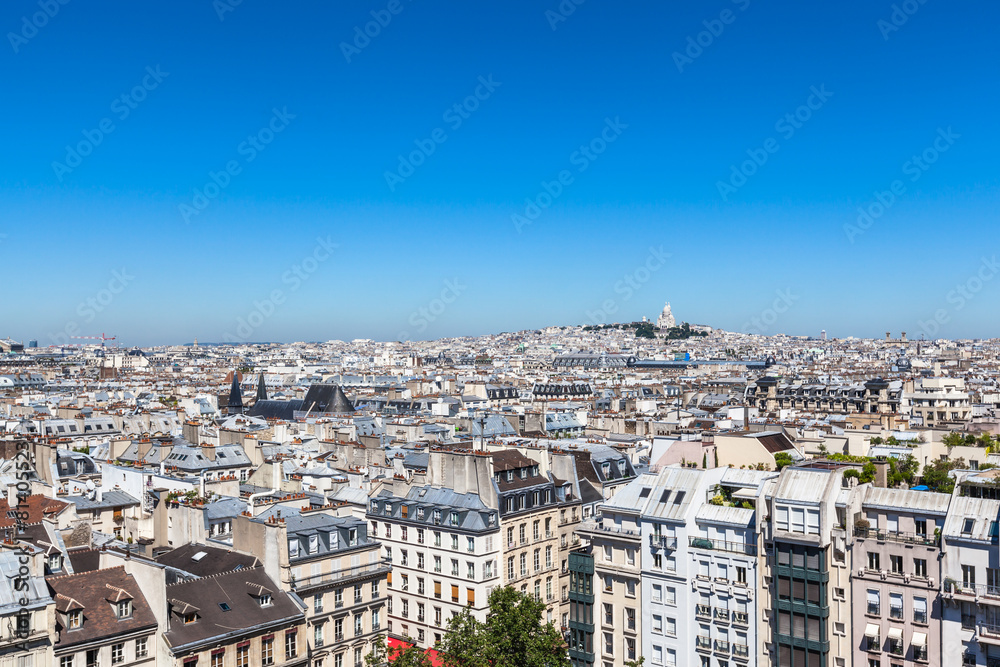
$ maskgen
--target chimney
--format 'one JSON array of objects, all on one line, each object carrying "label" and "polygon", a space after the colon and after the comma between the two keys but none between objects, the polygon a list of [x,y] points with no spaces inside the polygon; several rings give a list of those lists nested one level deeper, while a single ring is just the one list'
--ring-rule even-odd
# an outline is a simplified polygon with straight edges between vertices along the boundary
[{"label": "chimney", "polygon": [[885,335],[885,339],[886,341],[890,341],[891,340],[891,336],[890,332],[887,331]]},{"label": "chimney", "polygon": [[886,460],[875,460],[874,463],[876,470],[875,478],[873,481],[873,485],[877,487],[886,488],[888,480],[889,462]]},{"label": "chimney", "polygon": [[908,341],[907,340],[906,332],[905,331],[901,333],[901,340],[904,342]]}]

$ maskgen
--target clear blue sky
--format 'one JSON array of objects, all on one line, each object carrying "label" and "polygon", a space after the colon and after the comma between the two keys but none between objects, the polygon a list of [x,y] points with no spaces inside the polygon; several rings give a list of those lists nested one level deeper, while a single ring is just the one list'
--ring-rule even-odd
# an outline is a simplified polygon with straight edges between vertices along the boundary
[{"label": "clear blue sky", "polygon": [[[669,298],[679,319],[733,329],[843,336],[913,331],[943,312],[939,336],[993,336],[1000,282],[981,261],[995,254],[998,168],[998,3],[929,0],[893,17],[893,2],[584,2],[564,18],[557,2],[266,2],[193,0],[102,8],[76,0],[46,18],[36,1],[10,0],[0,9],[4,143],[0,174],[0,243],[7,286],[0,304],[0,335],[49,344],[68,328],[142,345],[240,337],[256,340],[396,339],[482,333],[597,320],[608,301],[615,321],[655,316]],[[880,215],[858,227],[858,206],[871,208],[896,180],[899,193]],[[559,195],[528,224],[516,224],[529,198],[549,204],[542,182]],[[768,158],[744,181],[730,173],[753,155]],[[419,148],[429,152],[411,172],[398,161]],[[211,183],[210,171],[227,187],[209,185],[207,206],[194,195]],[[769,314],[780,292],[791,305]],[[669,259],[652,259],[649,249],[662,247]],[[926,149],[934,164],[913,165]]]}]

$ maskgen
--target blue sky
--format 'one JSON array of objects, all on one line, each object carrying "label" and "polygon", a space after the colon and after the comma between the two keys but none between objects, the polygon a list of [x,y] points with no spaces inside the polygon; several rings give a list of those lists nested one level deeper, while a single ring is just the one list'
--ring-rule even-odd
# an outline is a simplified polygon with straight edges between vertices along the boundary
[{"label": "blue sky", "polygon": [[[11,0],[0,10],[5,155],[0,165],[0,250],[8,282],[0,307],[0,335],[49,344],[73,333],[118,335],[124,344],[148,345],[202,340],[416,339],[655,316],[668,298],[678,318],[730,330],[879,337],[887,330],[965,338],[997,335],[990,314],[1000,292],[1000,280],[992,281],[998,182],[996,3],[958,1],[805,3],[747,0],[694,3],[522,2],[289,2],[185,0],[100,9],[78,1],[63,5]],[[859,207],[877,214],[859,221]]]}]

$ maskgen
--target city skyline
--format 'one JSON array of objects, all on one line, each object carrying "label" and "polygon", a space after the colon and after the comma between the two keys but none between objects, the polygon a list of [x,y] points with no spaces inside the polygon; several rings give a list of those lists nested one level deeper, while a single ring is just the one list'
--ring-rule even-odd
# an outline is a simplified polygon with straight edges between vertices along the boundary
[{"label": "city skyline", "polygon": [[[998,198],[992,109],[998,84],[991,68],[1000,49],[990,32],[1000,13],[996,5],[853,2],[817,7],[735,0],[694,7],[611,7],[592,2],[492,3],[443,8],[405,0],[331,6],[313,2],[278,10],[256,1],[191,1],[103,13],[70,3],[14,2],[0,16],[7,43],[2,81],[21,98],[0,111],[11,132],[0,176],[0,252],[25,289],[8,291],[0,308],[1,335],[53,345],[71,330],[143,346],[214,340],[424,339],[652,317],[669,298],[679,319],[734,331],[879,338],[886,330],[952,338],[990,338],[997,262],[988,242]],[[778,303],[785,309],[765,327],[753,325]],[[261,320],[248,337],[235,332],[249,320]]]}]

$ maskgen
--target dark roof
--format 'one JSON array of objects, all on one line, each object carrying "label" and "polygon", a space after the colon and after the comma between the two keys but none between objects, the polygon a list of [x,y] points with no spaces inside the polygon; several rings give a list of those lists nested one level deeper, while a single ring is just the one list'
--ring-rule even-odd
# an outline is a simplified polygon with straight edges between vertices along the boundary
[{"label": "dark roof", "polygon": [[588,504],[603,501],[603,494],[593,486],[589,480],[585,479],[581,479],[579,483],[582,504]]},{"label": "dark roof", "polygon": [[[169,585],[164,588],[170,611],[170,630],[164,633],[164,638],[174,653],[185,653],[203,644],[218,642],[222,636],[228,636],[227,643],[232,639],[235,629],[243,636],[252,636],[266,629],[301,623],[304,619],[303,612],[290,596],[268,577],[262,568],[236,571]],[[262,591],[271,594],[271,604],[265,607],[260,606],[258,598]],[[184,623],[182,615],[186,611],[193,611],[198,614],[194,623]],[[230,611],[223,610],[219,603],[225,603]]]},{"label": "dark roof", "polygon": [[267,419],[276,419],[288,421],[294,419],[294,412],[302,410],[303,401],[299,399],[295,399],[286,401],[280,400],[267,399],[257,401],[248,412],[249,416]]},{"label": "dark roof", "polygon": [[240,382],[241,378],[239,373],[235,372],[232,375],[232,380],[231,389],[227,406],[230,413],[243,411],[243,406],[242,395],[240,387]]},{"label": "dark roof", "polygon": [[302,409],[312,414],[318,413],[351,414],[355,409],[339,385],[331,384],[312,384],[302,402]]},{"label": "dark roof", "polygon": [[[45,578],[56,602],[57,612],[65,612],[78,609],[83,611],[83,620],[81,628],[68,631],[64,614],[57,614],[56,623],[57,648],[72,646],[102,638],[109,638],[145,629],[156,630],[157,622],[139,586],[131,575],[126,573],[123,566],[113,568],[90,571],[83,573]],[[125,619],[118,619],[116,615],[116,602],[131,598],[132,606],[132,616]]]},{"label": "dark roof", "polygon": [[263,372],[260,372],[258,379],[258,382],[256,394],[256,400],[258,401],[267,400],[267,395]]},{"label": "dark roof", "polygon": [[250,569],[258,566],[260,561],[254,556],[220,548],[194,543],[190,543],[161,554],[155,558],[158,563],[181,570],[199,577],[203,577],[241,569]]},{"label": "dark roof", "polygon": [[70,549],[67,553],[75,573],[80,573],[92,571],[99,569],[100,551],[96,549]]}]

